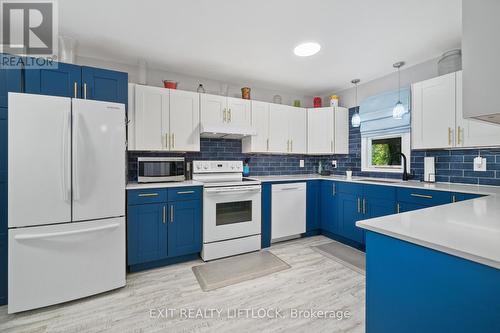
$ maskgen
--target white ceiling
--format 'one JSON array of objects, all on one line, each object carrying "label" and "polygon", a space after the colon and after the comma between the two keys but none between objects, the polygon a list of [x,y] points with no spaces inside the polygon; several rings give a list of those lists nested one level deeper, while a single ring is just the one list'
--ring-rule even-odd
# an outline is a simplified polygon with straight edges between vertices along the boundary
[{"label": "white ceiling", "polygon": [[[61,34],[75,37],[78,41],[78,55],[93,57],[135,65],[139,58],[145,58],[150,67],[228,82],[244,82],[250,85],[315,94],[339,90],[348,86],[351,79],[356,77],[365,82],[392,72],[392,63],[404,59],[409,65],[418,63],[440,55],[443,51],[460,46],[461,32],[461,0],[224,0],[142,0],[59,0],[59,21]],[[294,55],[292,51],[297,44],[306,41],[317,41],[323,46],[319,53],[311,57],[301,58]]]}]

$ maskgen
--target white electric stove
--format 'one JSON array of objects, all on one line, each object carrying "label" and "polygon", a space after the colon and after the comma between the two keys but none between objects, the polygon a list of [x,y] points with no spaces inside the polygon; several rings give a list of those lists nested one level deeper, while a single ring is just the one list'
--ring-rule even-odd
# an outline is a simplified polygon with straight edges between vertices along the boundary
[{"label": "white electric stove", "polygon": [[261,250],[261,183],[257,180],[242,177],[243,165],[241,161],[193,161],[193,180],[204,182],[203,211],[203,239],[202,260],[207,261],[253,251]]}]

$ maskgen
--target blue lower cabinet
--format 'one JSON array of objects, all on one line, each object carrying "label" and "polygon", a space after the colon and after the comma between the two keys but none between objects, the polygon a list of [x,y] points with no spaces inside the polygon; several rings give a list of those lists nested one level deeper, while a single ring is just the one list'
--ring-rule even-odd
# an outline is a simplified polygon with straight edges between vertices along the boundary
[{"label": "blue lower cabinet", "polygon": [[0,233],[0,305],[4,305],[7,304],[7,297],[8,293],[7,290],[8,286],[7,281],[8,275],[7,271],[8,259],[8,243],[7,239],[8,239],[7,233],[3,234]]},{"label": "blue lower cabinet", "polygon": [[451,201],[453,202],[457,202],[474,199],[477,198],[484,196],[483,195],[464,193],[453,193],[451,194],[452,198]]},{"label": "blue lower cabinet", "polygon": [[362,193],[358,194],[346,193],[339,193],[337,200],[337,216],[339,227],[338,234],[343,237],[356,242],[360,244],[364,244],[364,233],[363,229],[359,228],[355,225],[356,222],[363,219],[362,208]]},{"label": "blue lower cabinet", "polygon": [[322,181],[314,180],[310,181],[307,181],[306,190],[307,195],[306,204],[306,232],[311,233],[315,231],[319,231],[321,227],[320,222],[320,200],[321,196],[320,189],[322,185]]},{"label": "blue lower cabinet", "polygon": [[394,187],[374,185],[364,185],[364,192],[363,211],[366,219],[373,218],[390,215],[396,213],[396,190]]},{"label": "blue lower cabinet", "polygon": [[82,75],[81,66],[63,63],[57,63],[57,67],[53,68],[27,68],[24,70],[25,74],[25,92],[27,93],[76,98],[81,98],[81,83]]},{"label": "blue lower cabinet", "polygon": [[128,101],[128,73],[91,67],[83,66],[82,69],[82,79],[84,98],[96,100],[120,103],[127,105]]},{"label": "blue lower cabinet", "polygon": [[159,260],[168,257],[168,234],[167,213],[167,203],[159,203],[153,204],[133,205],[128,207],[127,218],[127,243],[128,265],[132,265],[152,261]]},{"label": "blue lower cabinet", "polygon": [[202,243],[201,220],[201,208],[200,201],[179,201],[175,202],[170,202],[168,209],[168,257],[178,256],[200,252]]},{"label": "blue lower cabinet", "polygon": [[271,246],[271,222],[272,192],[272,188],[271,183],[262,183],[261,196],[261,247],[266,248]]},{"label": "blue lower cabinet", "polygon": [[425,205],[415,203],[403,202],[398,202],[397,207],[397,209],[398,213],[402,213],[412,211],[430,207]]},{"label": "blue lower cabinet", "polygon": [[339,232],[339,226],[337,212],[337,193],[336,189],[337,185],[335,181],[322,181],[321,185],[320,198],[321,225],[321,229],[328,232],[335,234]]},{"label": "blue lower cabinet", "polygon": [[0,54],[0,108],[8,108],[8,92],[22,92],[22,65],[19,65],[22,61],[20,57],[15,56],[6,54]]},{"label": "blue lower cabinet", "polygon": [[429,190],[409,188],[397,188],[397,201],[411,203],[429,207],[451,203],[452,201],[450,192],[442,191]]},{"label": "blue lower cabinet", "polygon": [[[181,188],[128,190],[127,195],[127,261],[130,271],[136,271],[156,267],[187,260],[193,260],[201,250],[202,244],[202,214],[201,187],[183,187]],[[190,198],[198,198],[198,200],[177,200],[181,198]]]}]

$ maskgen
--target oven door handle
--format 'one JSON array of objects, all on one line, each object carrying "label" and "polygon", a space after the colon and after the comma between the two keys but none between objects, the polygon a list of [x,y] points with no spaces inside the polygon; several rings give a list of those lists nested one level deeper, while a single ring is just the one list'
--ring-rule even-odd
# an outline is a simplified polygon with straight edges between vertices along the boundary
[{"label": "oven door handle", "polygon": [[262,188],[258,187],[244,187],[246,188],[240,187],[231,187],[229,188],[207,188],[206,187],[205,192],[209,194],[229,194],[237,192],[260,192]]}]

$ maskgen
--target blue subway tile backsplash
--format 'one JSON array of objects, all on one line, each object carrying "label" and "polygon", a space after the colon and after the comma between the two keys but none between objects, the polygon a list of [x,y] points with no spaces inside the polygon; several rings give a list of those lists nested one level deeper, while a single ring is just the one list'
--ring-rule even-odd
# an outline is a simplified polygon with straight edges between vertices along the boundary
[{"label": "blue subway tile backsplash", "polygon": [[[331,170],[333,174],[345,175],[346,170],[352,170],[355,176],[391,178],[401,178],[400,174],[372,172],[361,172],[361,136],[359,128],[349,127],[349,155],[327,155],[323,156],[291,155],[247,154],[242,154],[241,140],[213,139],[201,139],[200,152],[176,153],[150,152],[128,152],[128,178],[132,181],[137,180],[137,156],[184,156],[188,162],[194,160],[242,160],[249,158],[250,173],[254,176],[277,175],[310,174],[317,172],[319,162],[321,161],[326,169]],[[436,181],[441,182],[446,182],[500,186],[500,148],[489,149],[430,150],[426,151],[413,150],[411,154],[411,171],[416,179],[422,180],[424,169],[424,156],[436,156]],[[479,154],[487,158],[487,172],[473,172],[473,159]],[[330,161],[336,159],[338,168],[332,170]],[[304,168],[299,168],[299,162],[302,158],[304,162]],[[351,108],[350,112],[350,118],[357,108]]]}]

